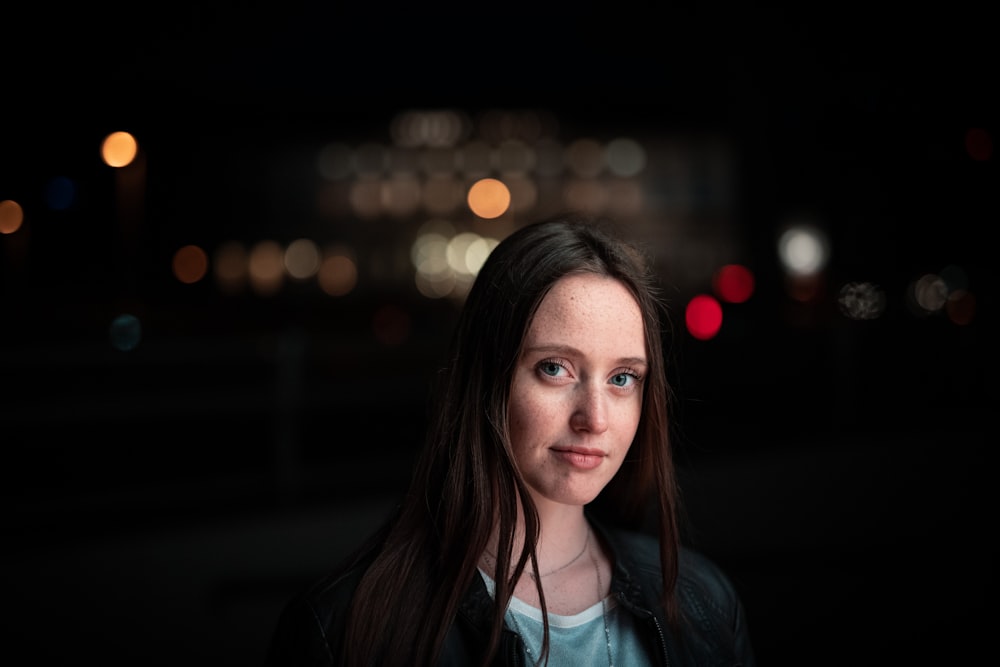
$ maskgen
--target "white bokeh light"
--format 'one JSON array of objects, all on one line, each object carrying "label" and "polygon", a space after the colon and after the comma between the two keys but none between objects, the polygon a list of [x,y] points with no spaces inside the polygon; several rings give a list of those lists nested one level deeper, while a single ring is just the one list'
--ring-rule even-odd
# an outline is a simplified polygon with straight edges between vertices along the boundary
[{"label": "white bokeh light", "polygon": [[823,270],[829,259],[829,248],[825,234],[817,228],[811,225],[796,225],[788,228],[781,235],[778,242],[778,254],[783,266],[788,273],[798,276],[810,276]]}]

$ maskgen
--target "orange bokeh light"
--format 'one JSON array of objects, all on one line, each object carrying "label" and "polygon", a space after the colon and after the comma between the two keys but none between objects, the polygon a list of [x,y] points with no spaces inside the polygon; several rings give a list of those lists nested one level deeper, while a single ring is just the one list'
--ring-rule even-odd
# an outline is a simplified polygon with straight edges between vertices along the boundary
[{"label": "orange bokeh light", "polygon": [[492,178],[483,178],[474,183],[468,192],[467,201],[471,210],[480,217],[490,219],[497,218],[507,211],[511,202],[511,196],[508,188],[502,181]]}]

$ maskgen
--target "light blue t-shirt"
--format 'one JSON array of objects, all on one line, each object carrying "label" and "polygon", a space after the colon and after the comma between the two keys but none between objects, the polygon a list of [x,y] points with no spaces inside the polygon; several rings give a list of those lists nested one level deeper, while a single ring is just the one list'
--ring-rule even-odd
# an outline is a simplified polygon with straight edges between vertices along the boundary
[{"label": "light blue t-shirt", "polygon": [[[609,596],[604,600],[574,615],[548,614],[550,633],[549,667],[598,667],[609,663],[608,650],[610,640],[611,658],[614,665],[634,667],[653,664],[643,647],[635,628],[633,616],[620,608],[614,596]],[[542,611],[513,596],[505,615],[506,624],[521,636],[527,649],[529,664],[540,664],[543,630]],[[480,569],[479,571],[492,598],[495,592],[495,581]],[[607,617],[607,634],[605,630],[605,612]]]}]

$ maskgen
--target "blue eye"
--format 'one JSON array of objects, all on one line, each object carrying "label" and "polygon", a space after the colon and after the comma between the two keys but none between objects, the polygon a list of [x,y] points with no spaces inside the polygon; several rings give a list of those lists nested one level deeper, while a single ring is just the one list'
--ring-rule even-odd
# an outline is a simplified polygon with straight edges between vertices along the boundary
[{"label": "blue eye", "polygon": [[622,372],[611,376],[610,383],[618,387],[627,388],[631,386],[639,381],[639,376],[631,372]]},{"label": "blue eye", "polygon": [[546,375],[554,377],[559,375],[560,371],[564,370],[563,366],[555,362],[548,361],[546,362],[541,362],[538,367],[540,371]]}]

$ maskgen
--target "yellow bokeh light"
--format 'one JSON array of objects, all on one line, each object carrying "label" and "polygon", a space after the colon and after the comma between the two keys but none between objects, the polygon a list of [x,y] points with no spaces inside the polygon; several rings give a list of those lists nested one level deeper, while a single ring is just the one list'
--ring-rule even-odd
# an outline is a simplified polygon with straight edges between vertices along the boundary
[{"label": "yellow bokeh light", "polygon": [[504,183],[494,178],[484,178],[475,182],[471,187],[467,196],[467,202],[473,213],[480,217],[490,219],[496,218],[502,215],[508,210],[511,200],[510,191]]},{"label": "yellow bokeh light", "polygon": [[250,284],[258,294],[268,296],[276,293],[283,283],[285,274],[284,261],[284,251],[280,244],[272,240],[265,240],[257,242],[250,250],[248,265]]},{"label": "yellow bokeh light", "polygon": [[120,168],[129,165],[136,157],[138,150],[138,145],[136,140],[130,133],[122,131],[110,133],[105,139],[101,148],[101,154],[106,164],[112,167]]}]

